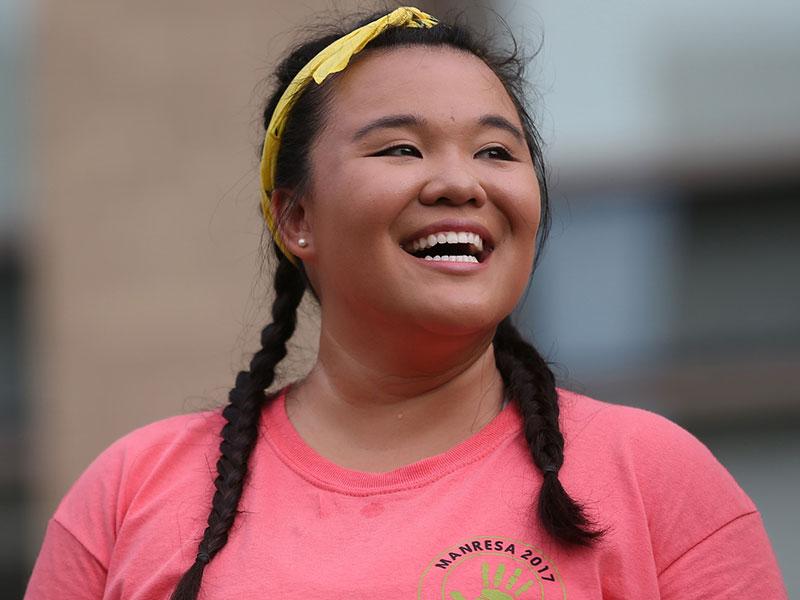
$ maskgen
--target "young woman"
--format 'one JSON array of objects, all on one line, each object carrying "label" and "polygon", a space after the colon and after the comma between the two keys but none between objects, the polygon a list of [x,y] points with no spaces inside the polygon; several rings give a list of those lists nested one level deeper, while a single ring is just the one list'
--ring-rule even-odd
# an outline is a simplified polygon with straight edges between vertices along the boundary
[{"label": "young woman", "polygon": [[[704,447],[682,429],[650,413],[609,405],[557,389],[547,363],[515,330],[508,317],[523,292],[535,260],[535,239],[544,240],[548,211],[540,144],[523,102],[519,64],[484,47],[464,28],[446,25],[413,8],[402,8],[298,47],[278,66],[276,92],[266,106],[262,204],[278,255],[272,316],[248,371],[240,373],[223,411],[178,417],[138,430],[113,445],[88,469],[55,512],[28,590],[27,598],[267,598],[526,599],[786,597],[777,566],[754,505]],[[319,356],[308,376],[282,391],[268,391],[295,327],[297,306],[307,289],[318,299],[321,313]]]}]

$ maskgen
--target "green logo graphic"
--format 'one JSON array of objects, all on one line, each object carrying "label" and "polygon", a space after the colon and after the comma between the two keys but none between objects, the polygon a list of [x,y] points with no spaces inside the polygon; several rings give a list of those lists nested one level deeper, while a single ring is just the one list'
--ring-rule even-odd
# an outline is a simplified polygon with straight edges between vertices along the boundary
[{"label": "green logo graphic", "polygon": [[[506,564],[501,563],[497,565],[493,581],[490,585],[489,576],[490,567],[488,563],[482,562],[482,578],[484,587],[481,591],[481,595],[474,600],[513,600],[533,585],[533,581],[529,580],[521,585],[517,588],[513,589],[523,571],[522,568],[515,569],[509,578],[505,586],[501,585],[506,568]],[[458,591],[450,591],[450,597],[454,600],[467,600],[465,596]],[[501,591],[501,587],[507,591]]]}]

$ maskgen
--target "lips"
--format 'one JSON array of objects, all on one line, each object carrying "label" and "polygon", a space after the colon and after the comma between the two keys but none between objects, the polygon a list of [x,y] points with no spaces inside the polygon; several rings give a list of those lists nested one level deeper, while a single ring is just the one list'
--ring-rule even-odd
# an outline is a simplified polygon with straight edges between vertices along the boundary
[{"label": "lips", "polygon": [[483,262],[488,256],[491,251],[490,245],[481,234],[472,231],[464,230],[454,229],[428,230],[420,233],[402,245],[403,250],[418,258],[431,261],[442,261],[476,263]]}]

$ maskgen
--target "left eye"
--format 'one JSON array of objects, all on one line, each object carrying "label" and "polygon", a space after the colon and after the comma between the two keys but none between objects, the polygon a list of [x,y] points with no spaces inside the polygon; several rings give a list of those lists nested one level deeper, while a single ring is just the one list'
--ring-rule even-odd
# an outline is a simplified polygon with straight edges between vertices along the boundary
[{"label": "left eye", "polygon": [[476,158],[487,158],[495,160],[501,160],[510,161],[514,158],[508,150],[501,146],[496,146],[483,149],[476,154]]},{"label": "left eye", "polygon": [[413,146],[405,144],[401,144],[384,149],[374,154],[374,156],[385,156],[408,157],[422,157],[421,152]]}]

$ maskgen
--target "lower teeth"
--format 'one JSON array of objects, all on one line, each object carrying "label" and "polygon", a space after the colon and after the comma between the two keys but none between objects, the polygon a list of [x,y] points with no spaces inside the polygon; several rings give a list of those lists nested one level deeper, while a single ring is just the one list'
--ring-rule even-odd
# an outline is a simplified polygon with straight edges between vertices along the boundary
[{"label": "lower teeth", "polygon": [[462,262],[477,263],[479,262],[475,256],[469,255],[442,256],[437,255],[435,256],[425,256],[423,259],[433,261],[439,261]]}]

